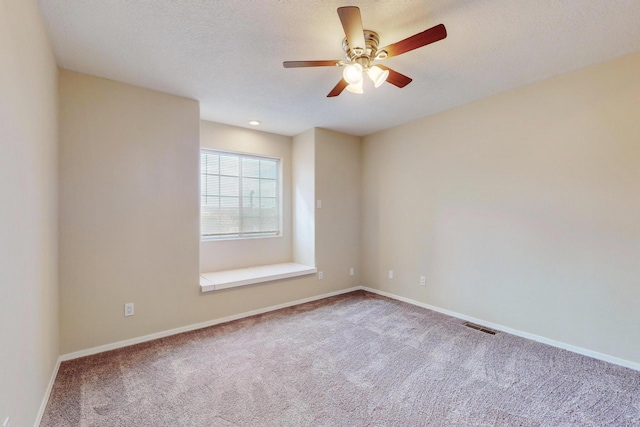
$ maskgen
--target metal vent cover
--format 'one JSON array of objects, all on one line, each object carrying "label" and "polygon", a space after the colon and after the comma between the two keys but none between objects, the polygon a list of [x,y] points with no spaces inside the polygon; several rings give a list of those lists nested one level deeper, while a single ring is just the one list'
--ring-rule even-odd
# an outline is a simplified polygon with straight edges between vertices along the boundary
[{"label": "metal vent cover", "polygon": [[472,329],[480,331],[491,335],[496,335],[497,331],[484,327],[483,326],[468,322],[466,322],[462,325]]}]

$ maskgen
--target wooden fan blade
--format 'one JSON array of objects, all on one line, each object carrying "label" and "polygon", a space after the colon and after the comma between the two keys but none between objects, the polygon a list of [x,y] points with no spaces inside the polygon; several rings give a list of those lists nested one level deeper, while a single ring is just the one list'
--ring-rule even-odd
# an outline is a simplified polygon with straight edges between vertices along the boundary
[{"label": "wooden fan blade", "polygon": [[341,7],[337,9],[349,46],[352,50],[355,48],[365,49],[366,48],[363,28],[361,16],[359,7],[349,6],[347,7]]},{"label": "wooden fan blade", "polygon": [[389,72],[386,82],[394,85],[400,88],[402,88],[409,84],[412,80],[412,79],[387,67],[382,65],[376,64],[380,68]]},{"label": "wooden fan blade", "polygon": [[340,63],[336,60],[317,60],[315,61],[284,61],[283,64],[284,68],[310,67],[327,66],[336,66]]},{"label": "wooden fan blade", "polygon": [[397,56],[407,52],[441,40],[447,37],[446,27],[442,24],[438,25],[400,41],[377,50],[379,52],[383,50],[387,52],[387,57]]},{"label": "wooden fan blade", "polygon": [[328,97],[334,97],[340,95],[340,94],[348,85],[348,84],[345,79],[341,79],[338,83],[331,91],[327,96]]}]

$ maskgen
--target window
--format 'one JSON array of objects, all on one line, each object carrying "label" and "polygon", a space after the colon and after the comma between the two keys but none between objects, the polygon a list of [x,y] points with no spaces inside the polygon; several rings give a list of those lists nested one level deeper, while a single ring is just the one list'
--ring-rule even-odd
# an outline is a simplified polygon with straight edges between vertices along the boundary
[{"label": "window", "polygon": [[273,236],[280,236],[280,186],[279,182],[280,160],[271,158],[209,150],[201,150],[201,238],[231,238]]}]

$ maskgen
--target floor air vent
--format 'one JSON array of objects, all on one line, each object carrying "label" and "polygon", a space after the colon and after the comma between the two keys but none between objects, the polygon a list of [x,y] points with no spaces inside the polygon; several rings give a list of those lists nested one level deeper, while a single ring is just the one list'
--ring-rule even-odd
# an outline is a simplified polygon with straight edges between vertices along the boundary
[{"label": "floor air vent", "polygon": [[489,334],[494,335],[498,332],[497,331],[490,329],[484,327],[479,325],[468,322],[464,322],[463,325],[472,329],[473,329]]}]

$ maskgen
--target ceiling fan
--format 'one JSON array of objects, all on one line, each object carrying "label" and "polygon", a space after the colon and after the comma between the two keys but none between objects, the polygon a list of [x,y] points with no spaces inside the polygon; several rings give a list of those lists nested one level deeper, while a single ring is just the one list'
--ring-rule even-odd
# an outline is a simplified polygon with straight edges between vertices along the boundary
[{"label": "ceiling fan", "polygon": [[400,88],[406,87],[413,79],[380,64],[373,65],[374,61],[396,56],[446,38],[447,34],[445,26],[440,24],[395,43],[378,49],[379,37],[376,32],[363,29],[360,8],[353,6],[346,6],[337,9],[346,37],[341,43],[347,60],[284,61],[282,65],[286,68],[329,66],[344,66],[343,77],[326,97],[337,97],[345,88],[349,91],[355,93],[363,93],[363,73],[367,74],[373,82],[376,88],[386,81]]}]

